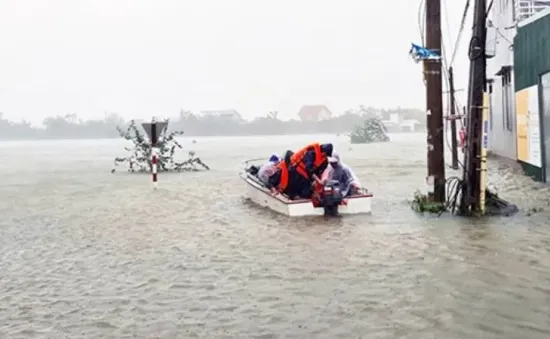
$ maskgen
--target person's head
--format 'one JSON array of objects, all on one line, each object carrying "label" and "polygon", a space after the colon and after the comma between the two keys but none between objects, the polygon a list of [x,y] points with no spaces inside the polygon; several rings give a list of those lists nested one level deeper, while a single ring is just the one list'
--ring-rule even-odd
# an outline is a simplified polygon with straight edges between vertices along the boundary
[{"label": "person's head", "polygon": [[331,167],[335,168],[339,166],[340,166],[340,157],[338,153],[335,152],[332,154],[333,155],[328,157],[328,161],[331,166]]},{"label": "person's head", "polygon": [[333,145],[330,143],[326,143],[328,144],[323,144],[320,146],[321,150],[322,153],[327,157],[331,157],[333,153]]},{"label": "person's head", "polygon": [[278,156],[276,155],[272,155],[269,160],[269,162],[273,162],[278,163],[280,160]]}]

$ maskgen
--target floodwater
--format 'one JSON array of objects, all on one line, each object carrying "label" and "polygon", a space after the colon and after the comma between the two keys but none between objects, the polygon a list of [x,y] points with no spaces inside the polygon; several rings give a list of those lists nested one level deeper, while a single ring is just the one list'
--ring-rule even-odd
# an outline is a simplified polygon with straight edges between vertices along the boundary
[{"label": "floodwater", "polygon": [[[407,203],[416,189],[425,190],[425,137],[420,134],[393,135],[390,143],[350,146],[344,137],[329,136],[198,138],[196,143],[183,139],[213,169],[208,172],[159,175],[159,189],[153,192],[149,175],[129,174],[122,168],[112,175],[113,157],[124,154],[122,140],[15,142],[0,142],[0,338],[440,338],[550,338],[550,228],[547,209],[550,199],[549,189],[492,162],[490,179],[501,195],[518,204],[523,211],[515,217],[472,220],[448,217],[425,217],[414,214]],[[323,217],[292,220],[245,202],[241,190],[244,186],[236,174],[243,160],[282,152],[314,140],[333,141],[345,162],[352,166],[365,185],[376,194],[372,215],[327,219]],[[531,208],[546,209],[532,214]]]}]

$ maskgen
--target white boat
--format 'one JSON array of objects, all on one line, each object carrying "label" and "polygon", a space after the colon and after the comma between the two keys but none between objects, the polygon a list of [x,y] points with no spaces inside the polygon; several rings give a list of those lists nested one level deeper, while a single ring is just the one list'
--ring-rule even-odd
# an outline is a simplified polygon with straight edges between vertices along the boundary
[{"label": "white boat", "polygon": [[[282,194],[272,195],[271,191],[260,181],[256,175],[252,175],[248,170],[250,168],[247,161],[245,168],[239,175],[246,184],[246,194],[248,199],[259,206],[266,207],[274,211],[291,217],[312,216],[326,215],[326,209],[323,207],[315,207],[311,199],[302,199],[292,200]],[[337,207],[337,213],[342,215],[359,214],[367,214],[371,213],[371,202],[373,197],[372,193],[362,190],[361,192],[345,198]]]}]

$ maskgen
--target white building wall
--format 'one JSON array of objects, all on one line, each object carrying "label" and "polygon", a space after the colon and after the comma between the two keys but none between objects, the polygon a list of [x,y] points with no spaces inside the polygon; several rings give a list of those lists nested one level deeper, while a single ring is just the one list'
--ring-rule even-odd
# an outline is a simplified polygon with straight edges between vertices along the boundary
[{"label": "white building wall", "polygon": [[399,124],[400,122],[400,118],[399,113],[391,113],[389,118],[391,119],[389,119],[392,123]]},{"label": "white building wall", "polygon": [[[488,30],[494,30],[494,34],[488,34],[488,38],[493,36],[496,40],[495,55],[493,58],[487,60],[487,78],[493,79],[490,107],[491,106],[489,127],[489,151],[498,155],[515,160],[517,160],[516,132],[515,93],[514,89],[513,68],[508,95],[505,94],[506,88],[503,87],[502,76],[494,75],[505,66],[513,66],[513,40],[516,33],[514,15],[514,1],[510,0],[496,0],[489,15],[490,21]],[[488,44],[495,43],[495,41],[487,41]]]}]

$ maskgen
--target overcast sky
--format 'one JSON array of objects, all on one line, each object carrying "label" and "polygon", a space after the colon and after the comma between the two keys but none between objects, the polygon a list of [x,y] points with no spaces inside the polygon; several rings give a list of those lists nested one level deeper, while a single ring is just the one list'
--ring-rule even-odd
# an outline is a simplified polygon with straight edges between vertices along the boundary
[{"label": "overcast sky", "polygon": [[[415,64],[408,55],[411,42],[420,43],[417,12],[420,0],[281,0],[275,1],[243,0],[0,0],[0,110],[10,119],[27,119],[38,124],[45,116],[74,113],[84,118],[102,118],[105,112],[116,112],[127,118],[177,115],[179,110],[237,109],[246,118],[263,115],[270,110],[278,110],[284,118],[295,116],[302,104],[325,104],[336,114],[360,104],[387,107],[399,106],[425,108],[425,93],[420,64]],[[450,49],[457,33],[465,1],[442,0],[444,10],[442,23],[444,43]],[[455,67],[457,87],[466,86],[468,65],[466,50],[472,27],[468,19]]]}]

